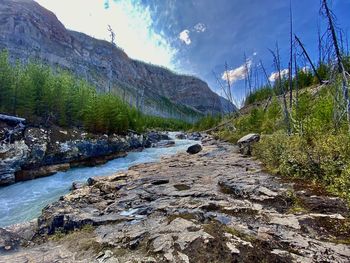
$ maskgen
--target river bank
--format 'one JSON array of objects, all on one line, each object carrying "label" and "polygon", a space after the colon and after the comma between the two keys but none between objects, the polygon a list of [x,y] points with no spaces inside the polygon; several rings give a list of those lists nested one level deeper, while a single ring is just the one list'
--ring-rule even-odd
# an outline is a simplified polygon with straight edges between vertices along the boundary
[{"label": "river bank", "polygon": [[[0,188],[0,219],[0,227],[3,227],[32,220],[40,215],[42,210],[46,205],[56,201],[61,197],[69,193],[71,189],[77,188],[84,184],[91,177],[105,176],[112,175],[119,171],[124,171],[132,166],[144,163],[159,161],[161,157],[173,155],[179,152],[185,152],[187,148],[195,143],[195,141],[189,140],[179,140],[175,138],[170,141],[166,140],[155,144],[154,147],[146,148],[141,151],[128,152],[127,156],[118,158],[101,165],[95,166],[89,166],[72,168],[66,171],[62,171],[50,176],[44,177],[38,179],[20,182],[4,187]],[[174,137],[174,133],[169,133],[169,137]]]},{"label": "river bank", "polygon": [[203,149],[199,154],[193,155],[182,153],[175,156],[163,158],[160,163],[141,164],[111,176],[91,178],[88,184],[72,192],[44,209],[38,221],[8,228],[2,232],[2,243],[6,243],[11,249],[0,257],[0,262],[18,262],[31,260],[37,262],[248,262],[349,262],[350,256],[349,234],[350,230],[349,209],[341,199],[327,196],[319,189],[310,187],[298,182],[287,181],[264,172],[257,161],[240,155],[236,146],[207,138],[202,141]]},{"label": "river bank", "polygon": [[48,176],[60,171],[66,171],[71,168],[83,166],[94,166],[103,164],[110,160],[117,158],[126,156],[127,152],[140,150],[148,148],[162,140],[171,140],[167,134],[158,132],[149,132],[145,134],[139,134],[134,132],[130,132],[126,135],[106,134],[96,134],[88,133],[81,129],[75,128],[64,128],[53,125],[49,127],[40,127],[26,126],[24,122],[15,123],[7,121],[0,121],[0,186],[9,185],[14,183],[38,178]]}]

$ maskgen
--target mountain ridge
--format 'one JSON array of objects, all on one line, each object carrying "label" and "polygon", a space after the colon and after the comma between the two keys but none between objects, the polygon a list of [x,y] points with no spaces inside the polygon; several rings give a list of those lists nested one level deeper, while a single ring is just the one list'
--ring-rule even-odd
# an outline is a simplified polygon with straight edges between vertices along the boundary
[{"label": "mountain ridge", "polygon": [[145,113],[164,117],[183,118],[190,120],[197,119],[202,115],[211,113],[218,114],[227,109],[228,102],[212,91],[204,81],[192,76],[180,75],[161,67],[132,59],[121,49],[106,41],[97,39],[82,33],[66,29],[63,24],[59,21],[54,13],[44,8],[32,0],[3,0],[0,4],[0,49],[7,49],[13,59],[18,59],[23,62],[27,62],[31,59],[38,59],[50,65],[66,69],[94,84],[100,92],[110,92],[119,96],[126,102],[139,108]]}]

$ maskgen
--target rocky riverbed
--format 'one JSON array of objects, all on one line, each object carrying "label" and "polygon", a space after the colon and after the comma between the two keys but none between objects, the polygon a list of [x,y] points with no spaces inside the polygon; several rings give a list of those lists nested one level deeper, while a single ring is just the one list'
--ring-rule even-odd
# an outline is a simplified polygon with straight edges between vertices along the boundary
[{"label": "rocky riverbed", "polygon": [[201,262],[350,262],[350,228],[349,209],[341,199],[327,196],[319,187],[308,185],[301,181],[290,181],[265,173],[258,161],[240,155],[236,147],[226,143],[219,142],[207,137],[202,140],[202,151],[192,155],[185,153],[172,157],[163,158],[160,163],[145,164],[132,167],[127,171],[106,177],[90,178],[86,185],[80,186],[56,202],[46,207],[37,221],[1,229],[0,236],[0,262]]}]

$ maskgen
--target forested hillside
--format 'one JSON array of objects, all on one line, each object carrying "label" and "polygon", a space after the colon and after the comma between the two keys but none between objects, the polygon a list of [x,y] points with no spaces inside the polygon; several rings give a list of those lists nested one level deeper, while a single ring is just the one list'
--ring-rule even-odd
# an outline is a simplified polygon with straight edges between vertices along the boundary
[{"label": "forested hillside", "polygon": [[148,116],[142,113],[134,107],[125,103],[118,97],[109,93],[98,93],[92,85],[85,81],[78,78],[66,71],[57,69],[56,71],[40,63],[30,63],[24,65],[18,62],[14,66],[9,62],[8,53],[4,51],[0,54],[0,112],[25,117],[31,124],[48,126],[46,125],[55,124],[64,127],[76,126],[86,128],[89,132],[108,133],[124,133],[129,129],[139,131],[143,131],[147,128],[174,129],[184,129],[190,125],[180,120],[170,119],[165,119],[160,117]]}]

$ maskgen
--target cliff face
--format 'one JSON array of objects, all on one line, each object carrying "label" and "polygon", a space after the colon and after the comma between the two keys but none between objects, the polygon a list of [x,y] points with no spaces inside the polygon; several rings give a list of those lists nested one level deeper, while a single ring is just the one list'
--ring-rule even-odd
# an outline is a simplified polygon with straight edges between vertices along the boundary
[{"label": "cliff face", "polygon": [[214,112],[218,113],[227,107],[219,96],[210,90],[206,83],[195,77],[178,75],[163,68],[130,59],[125,52],[106,41],[98,40],[84,34],[67,30],[51,11],[47,10],[32,0],[0,0],[0,49],[6,48],[13,59],[19,59],[24,62],[34,58],[54,66],[62,67],[87,80],[95,85],[100,92],[111,92],[117,94],[130,104],[135,105],[147,113],[167,117],[178,117],[197,118],[199,114]]}]

